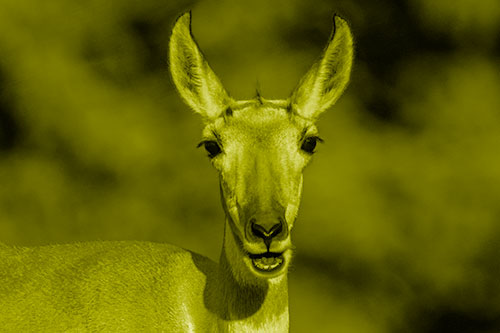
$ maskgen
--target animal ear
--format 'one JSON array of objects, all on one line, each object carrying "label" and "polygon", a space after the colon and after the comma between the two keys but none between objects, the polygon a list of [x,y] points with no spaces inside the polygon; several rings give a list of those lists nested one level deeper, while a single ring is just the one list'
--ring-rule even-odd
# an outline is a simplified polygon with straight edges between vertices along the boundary
[{"label": "animal ear", "polygon": [[230,104],[230,98],[217,77],[211,69],[205,59],[192,35],[191,28],[191,12],[187,12],[180,16],[175,23],[169,45],[169,58],[171,74],[175,85],[182,97],[189,106],[206,118],[211,119],[217,118]]},{"label": "animal ear", "polygon": [[299,84],[292,94],[291,99],[292,107],[297,113],[303,117],[314,120],[324,111],[336,102],[346,87],[350,77],[353,58],[353,39],[348,25],[343,19],[338,16],[334,15],[333,20],[333,29],[331,37],[321,57],[301,80]]}]

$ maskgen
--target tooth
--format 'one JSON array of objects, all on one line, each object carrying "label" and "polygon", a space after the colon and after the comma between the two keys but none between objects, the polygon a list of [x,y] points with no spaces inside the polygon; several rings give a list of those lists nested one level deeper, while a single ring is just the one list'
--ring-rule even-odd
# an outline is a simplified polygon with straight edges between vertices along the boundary
[{"label": "tooth", "polygon": [[270,271],[280,266],[283,262],[284,261],[282,257],[259,257],[261,258],[256,258],[252,260],[253,263],[255,267],[263,271]]}]

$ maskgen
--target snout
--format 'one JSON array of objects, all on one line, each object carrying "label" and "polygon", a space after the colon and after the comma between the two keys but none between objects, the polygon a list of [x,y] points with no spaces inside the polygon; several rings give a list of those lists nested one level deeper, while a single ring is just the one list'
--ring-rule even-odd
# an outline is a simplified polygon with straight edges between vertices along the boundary
[{"label": "snout", "polygon": [[246,237],[249,242],[254,243],[263,243],[268,251],[270,251],[272,242],[278,242],[287,238],[288,234],[288,226],[284,216],[274,216],[271,214],[264,214],[262,215],[255,215],[250,218],[249,219],[246,224]]},{"label": "snout", "polygon": [[290,233],[296,214],[297,200],[291,194],[296,192],[300,195],[300,185],[297,191],[286,190],[281,187],[282,183],[269,178],[263,179],[264,172],[257,173],[260,177],[251,182],[242,181],[251,178],[242,176],[241,171],[235,184],[226,182],[224,178],[221,178],[221,185],[222,203],[228,217],[230,229],[241,251],[243,261],[251,272],[258,277],[267,279],[280,276],[284,274],[292,258],[292,247]]},{"label": "snout", "polygon": [[246,243],[245,245],[252,268],[258,273],[268,275],[280,274],[287,265],[289,261],[291,254],[288,225],[284,216],[279,214],[265,213],[261,214],[255,214],[246,220],[245,233]]}]

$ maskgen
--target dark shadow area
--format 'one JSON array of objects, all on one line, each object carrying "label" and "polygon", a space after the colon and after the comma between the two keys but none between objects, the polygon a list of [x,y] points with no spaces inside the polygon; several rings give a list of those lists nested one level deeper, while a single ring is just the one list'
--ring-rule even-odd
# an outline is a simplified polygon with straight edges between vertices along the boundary
[{"label": "dark shadow area", "polygon": [[[495,278],[489,275],[486,277],[487,281],[479,285],[463,286],[463,290],[450,293],[441,294],[430,284],[416,277],[414,273],[405,268],[406,263],[395,257],[388,261],[383,265],[378,265],[352,257],[330,256],[325,258],[299,253],[294,260],[294,266],[307,267],[319,275],[329,277],[336,298],[340,297],[350,300],[356,299],[358,303],[370,308],[370,298],[383,295],[383,299],[391,299],[406,305],[402,312],[403,316],[399,322],[392,322],[390,332],[441,333],[447,332],[460,333],[485,333],[500,332],[500,313],[497,308],[497,304],[500,297],[498,284]],[[490,266],[498,265],[493,257],[487,260],[489,267],[481,269],[493,272],[499,269]]]},{"label": "dark shadow area", "polygon": [[[248,318],[258,312],[265,300],[268,291],[268,287],[267,283],[260,286],[243,286],[237,283],[229,270],[221,268],[209,259],[205,257],[190,251],[193,262],[196,266],[206,277],[206,284],[204,292],[205,307],[219,318],[225,320],[235,320]],[[224,267],[228,265],[222,262],[220,266]],[[225,261],[225,254],[221,260]]]},{"label": "dark shadow area", "polygon": [[139,52],[141,64],[144,72],[164,73],[165,75],[168,67],[167,60],[167,45],[164,41],[168,39],[168,33],[170,26],[166,23],[171,21],[167,18],[171,17],[163,14],[162,17],[157,17],[154,19],[147,17],[140,17],[132,19],[129,23],[129,28],[140,48]]},{"label": "dark shadow area", "polygon": [[3,69],[0,67],[0,152],[7,152],[15,150],[22,140],[21,124],[16,114],[15,104],[13,98],[10,97],[10,93],[8,79]]},{"label": "dark shadow area", "polygon": [[341,292],[345,292],[347,296],[354,294],[361,294],[373,289],[377,278],[375,269],[368,263],[359,261],[352,257],[325,257],[313,256],[304,252],[299,252],[294,259],[294,266],[300,266],[307,267],[321,274],[331,277],[332,285]]},{"label": "dark shadow area", "polygon": [[417,308],[415,313],[410,320],[414,329],[413,332],[432,333],[454,332],[455,333],[491,333],[500,331],[500,315],[491,315],[487,309],[471,311],[459,311],[453,304],[443,305],[443,306],[428,308],[424,305],[419,309]]}]

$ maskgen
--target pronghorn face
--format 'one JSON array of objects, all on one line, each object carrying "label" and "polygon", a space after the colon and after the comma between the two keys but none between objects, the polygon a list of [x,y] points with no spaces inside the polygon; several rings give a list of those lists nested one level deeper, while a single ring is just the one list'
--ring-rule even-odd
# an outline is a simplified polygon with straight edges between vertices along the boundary
[{"label": "pronghorn face", "polygon": [[290,256],[291,248],[290,233],[296,217],[300,200],[302,185],[302,172],[315,150],[316,142],[320,140],[316,128],[312,122],[296,116],[287,101],[266,101],[260,98],[250,101],[236,102],[212,122],[208,123],[203,132],[203,144],[214,166],[219,172],[222,201],[225,209],[231,231],[241,246],[250,267],[260,273],[269,273],[277,271],[284,267]]},{"label": "pronghorn face", "polygon": [[206,125],[200,146],[204,146],[215,168],[219,171],[222,202],[225,210],[232,244],[232,252],[226,249],[233,271],[244,262],[246,267],[254,276],[268,278],[284,274],[291,258],[291,245],[290,234],[297,215],[302,186],[302,172],[315,150],[316,143],[320,140],[314,122],[320,114],[333,104],[342,93],[348,82],[352,61],[352,39],[348,25],[340,17],[334,16],[334,31],[322,57],[303,78],[288,100],[266,100],[260,97],[247,101],[234,101],[227,93],[217,77],[209,67],[192,36],[190,27],[191,15],[187,13],[179,18],[174,27],[170,44],[170,62],[173,81],[186,103],[203,116]]}]

